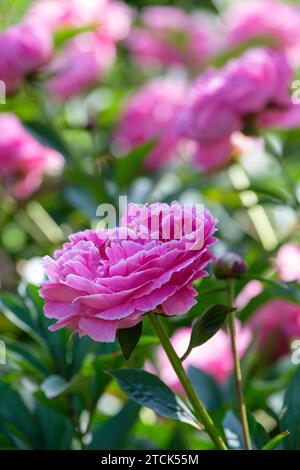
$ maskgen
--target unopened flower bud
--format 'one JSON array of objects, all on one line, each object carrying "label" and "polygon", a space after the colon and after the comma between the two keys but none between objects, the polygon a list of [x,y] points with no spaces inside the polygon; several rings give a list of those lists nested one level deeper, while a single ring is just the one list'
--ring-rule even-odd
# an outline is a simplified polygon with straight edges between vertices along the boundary
[{"label": "unopened flower bud", "polygon": [[247,266],[245,262],[242,257],[234,253],[228,253],[217,259],[214,265],[214,273],[217,279],[242,278],[247,271]]}]

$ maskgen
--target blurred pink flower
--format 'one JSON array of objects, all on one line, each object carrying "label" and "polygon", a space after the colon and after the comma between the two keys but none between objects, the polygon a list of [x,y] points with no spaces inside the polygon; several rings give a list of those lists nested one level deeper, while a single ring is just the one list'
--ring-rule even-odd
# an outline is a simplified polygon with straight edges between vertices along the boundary
[{"label": "blurred pink flower", "polygon": [[286,282],[290,282],[295,281],[300,282],[300,246],[295,243],[287,243],[280,248],[277,254],[276,259],[276,265],[280,279]]},{"label": "blurred pink flower", "polygon": [[[72,235],[69,242],[64,245],[62,250],[56,251],[53,258],[46,257],[44,264],[49,280],[42,284],[41,294],[45,301],[45,315],[50,318],[55,318],[58,322],[50,327],[52,331],[64,327],[69,327],[75,330],[81,335],[88,335],[96,341],[109,342],[114,341],[118,328],[127,328],[139,323],[143,314],[158,308],[167,315],[178,315],[186,313],[196,302],[195,297],[197,293],[192,286],[193,281],[206,275],[205,269],[213,257],[209,247],[217,240],[213,236],[216,222],[207,210],[199,221],[203,231],[203,242],[200,249],[194,250],[187,248],[187,238],[182,227],[182,207],[175,201],[169,207],[166,203],[138,208],[149,214],[142,220],[134,205],[129,207],[123,222],[127,224],[118,229],[95,231],[89,230]],[[157,238],[151,238],[152,232],[146,238],[141,226],[145,229],[153,210],[160,213]],[[165,223],[171,223],[170,239],[165,240],[161,234]],[[196,223],[194,211],[187,213],[187,217]],[[182,238],[177,239],[179,230]]]},{"label": "blurred pink flower", "polygon": [[236,299],[235,304],[237,308],[241,310],[242,309],[254,298],[261,294],[263,290],[263,286],[262,286],[261,282],[260,282],[256,280],[251,280],[251,281],[246,284],[246,285],[239,294]]},{"label": "blurred pink flower", "polygon": [[183,10],[172,6],[154,6],[145,8],[142,12],[141,17],[142,26],[132,30],[128,38],[128,45],[136,61],[141,65],[152,67],[157,66],[183,65],[198,68],[210,57],[217,51],[217,34],[214,34],[214,28],[212,22],[208,18],[201,14],[197,13],[189,14]]},{"label": "blurred pink flower", "polygon": [[32,21],[27,21],[11,27],[0,34],[0,48],[1,52],[0,59],[0,80],[4,81],[6,85],[6,89],[8,93],[16,91],[20,86],[25,76],[33,72],[50,59],[52,52],[52,39],[50,33],[37,23]]},{"label": "blurred pink flower", "polygon": [[51,96],[61,100],[65,100],[79,94],[86,89],[96,84],[108,68],[113,64],[116,54],[115,44],[110,40],[92,33],[86,33],[80,35],[69,42],[65,49],[54,60],[48,70],[55,75],[48,80],[46,86]]},{"label": "blurred pink flower", "polygon": [[40,185],[45,174],[60,172],[63,166],[63,157],[56,151],[43,145],[33,138],[25,129],[17,117],[12,114],[4,113],[0,115],[0,178],[5,187],[17,198],[25,198],[31,195]]},{"label": "blurred pink flower", "polygon": [[[218,382],[222,384],[226,381],[233,370],[234,366],[229,338],[227,333],[220,329],[208,342],[199,347],[194,348],[183,364],[186,372],[191,365],[209,374]],[[158,346],[156,354],[156,362],[159,375],[164,382],[173,390],[183,393],[182,387],[162,347]],[[192,329],[188,327],[184,327],[177,330],[171,339],[172,345],[179,356],[182,356],[185,352],[189,343]],[[237,319],[236,321],[237,335],[237,344],[239,356],[242,357],[250,343],[252,335],[251,330],[247,327],[242,327]]]},{"label": "blurred pink flower", "polygon": [[132,14],[130,9],[125,3],[111,0],[39,0],[33,4],[26,17],[35,19],[49,30],[54,31],[61,29],[74,28],[82,28],[90,25],[95,27],[104,36],[113,40],[117,40],[124,39],[127,35],[131,26]]},{"label": "blurred pink flower", "polygon": [[165,164],[176,153],[180,140],[176,124],[180,113],[183,109],[187,88],[186,84],[180,80],[163,78],[159,78],[152,81],[143,86],[140,90],[130,98],[125,108],[121,122],[114,138],[115,144],[120,152],[124,154],[133,148],[154,139],[158,142],[147,158],[144,166],[149,169],[158,168]]},{"label": "blurred pink flower", "polygon": [[195,154],[195,161],[203,170],[211,170],[222,167],[230,160],[234,143],[232,139],[237,131],[248,130],[258,125],[262,127],[294,127],[300,125],[300,108],[293,103],[289,95],[289,85],[292,79],[292,73],[284,54],[267,49],[259,48],[250,50],[238,58],[230,61],[220,70],[208,70],[196,82],[192,88],[187,106],[181,116],[179,126],[184,137],[196,140],[199,145]]},{"label": "blurred pink flower", "polygon": [[224,17],[225,26],[227,31],[228,39],[230,44],[235,46],[254,39],[267,39],[271,40],[274,46],[281,48],[288,49],[289,47],[299,43],[300,37],[300,10],[299,6],[276,0],[249,0],[245,1],[234,2],[232,7],[229,8]]},{"label": "blurred pink flower", "polygon": [[250,318],[249,325],[252,329],[254,334],[257,339],[259,348],[264,351],[268,359],[276,359],[290,352],[290,344],[293,339],[300,339],[300,305],[281,299],[275,299],[268,302],[256,311],[254,315]]},{"label": "blurred pink flower", "polygon": [[156,37],[150,32],[144,29],[135,27],[131,32],[127,40],[127,44],[136,62],[140,65],[150,67],[157,67],[163,64],[164,66],[179,65],[184,63],[184,57],[181,51],[174,47],[171,44]]}]

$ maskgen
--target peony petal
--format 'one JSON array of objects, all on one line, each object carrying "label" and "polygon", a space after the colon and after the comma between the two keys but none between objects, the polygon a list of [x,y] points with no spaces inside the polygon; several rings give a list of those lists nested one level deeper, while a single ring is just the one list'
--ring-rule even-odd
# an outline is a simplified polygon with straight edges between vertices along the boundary
[{"label": "peony petal", "polygon": [[119,323],[118,321],[110,321],[102,320],[94,318],[86,317],[82,317],[79,322],[79,326],[80,332],[89,336],[95,341],[104,342],[114,342],[116,337],[116,333]]},{"label": "peony petal", "polygon": [[196,290],[190,287],[185,287],[181,289],[163,303],[162,306],[164,313],[171,316],[174,315],[178,315],[187,313],[193,306],[197,304],[197,302],[195,298],[197,294]]}]

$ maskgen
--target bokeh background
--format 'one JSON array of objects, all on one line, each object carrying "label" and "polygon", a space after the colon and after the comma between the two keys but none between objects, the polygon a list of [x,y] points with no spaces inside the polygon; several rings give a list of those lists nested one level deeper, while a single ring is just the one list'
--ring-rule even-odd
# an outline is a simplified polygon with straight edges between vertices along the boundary
[{"label": "bokeh background", "polygon": [[[42,257],[53,252],[74,232],[96,226],[101,220],[96,214],[98,204],[111,203],[117,208],[120,194],[137,203],[172,201],[202,203],[219,219],[218,243],[214,249],[218,257],[231,250],[244,257],[249,267],[249,276],[237,282],[240,345],[245,393],[254,445],[259,449],[273,436],[287,429],[291,433],[277,448],[300,449],[300,245],[299,222],[300,180],[300,120],[286,121],[264,127],[250,120],[235,132],[225,155],[197,154],[197,139],[177,134],[178,123],[185,119],[185,107],[194,84],[212,68],[222,69],[249,51],[255,56],[258,46],[282,54],[289,65],[286,94],[296,107],[300,59],[300,2],[268,1],[148,1],[2,0],[0,16],[0,80],[6,84],[6,98],[0,105],[0,358],[0,449],[212,449],[213,445],[205,434],[184,423],[160,417],[151,410],[130,401],[105,371],[123,367],[144,368],[159,375],[172,388],[181,393],[147,319],[143,323],[143,336],[129,361],[125,361],[118,344],[98,344],[87,338],[70,337],[70,331],[49,332],[37,286],[44,280]],[[226,333],[221,330],[211,342],[195,350],[187,365],[193,384],[219,426],[227,429],[228,444],[233,448],[243,447],[233,388],[232,363]],[[187,340],[193,318],[211,304],[227,302],[223,284],[211,276],[197,284],[199,304],[188,315],[169,320],[167,326],[180,350]],[[206,131],[217,128],[221,108],[216,108]],[[271,86],[266,72],[258,81],[257,90]],[[279,85],[285,86],[286,76],[277,68],[275,74]],[[256,59],[249,66],[249,76],[256,71]],[[199,120],[206,102],[199,103]]]}]

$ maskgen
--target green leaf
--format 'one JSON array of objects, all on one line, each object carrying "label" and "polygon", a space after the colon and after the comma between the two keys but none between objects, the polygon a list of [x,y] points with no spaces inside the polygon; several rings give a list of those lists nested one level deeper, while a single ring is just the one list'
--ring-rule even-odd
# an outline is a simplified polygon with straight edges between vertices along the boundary
[{"label": "green leaf", "polygon": [[222,398],[221,391],[217,384],[211,375],[208,374],[201,370],[192,366],[188,368],[188,376],[196,392],[207,410],[210,411],[216,410],[221,407],[222,403]]},{"label": "green leaf", "polygon": [[[259,194],[270,197],[273,200],[278,201],[281,203],[287,204],[289,201],[289,196],[285,191],[281,189],[281,187],[276,188],[272,187],[268,187],[264,185],[257,183],[252,183],[248,188],[247,186],[247,190],[251,190]],[[243,189],[242,188],[241,192],[245,190]]]},{"label": "green leaf", "polygon": [[132,180],[137,176],[141,174],[141,169],[143,161],[154,147],[156,142],[150,141],[143,145],[135,148],[130,153],[123,157],[117,158],[115,166],[115,178],[117,183],[121,189],[128,187]]},{"label": "green leaf", "polygon": [[96,428],[92,431],[92,440],[87,450],[117,450],[122,448],[123,442],[126,440],[131,429],[135,423],[138,417],[140,407],[136,402],[129,401],[121,410],[117,415],[112,418],[103,425]]},{"label": "green leaf", "polygon": [[39,443],[37,448],[43,450],[66,450],[70,449],[72,440],[74,435],[74,430],[68,418],[64,415],[51,407],[48,406],[41,402],[37,401],[35,409],[35,417],[39,434]]},{"label": "green leaf", "polygon": [[193,325],[190,341],[189,345],[185,353],[182,358],[182,360],[185,360],[193,348],[197,347],[203,344],[213,337],[222,326],[228,314],[236,310],[235,308],[227,305],[217,304],[207,309],[201,316],[196,319]]},{"label": "green leaf", "polygon": [[46,364],[43,361],[44,358],[40,356],[40,349],[32,347],[31,345],[24,344],[10,338],[4,337],[8,350],[8,354],[12,356],[11,360],[15,364],[19,365],[22,369],[28,373],[33,374],[38,378],[43,380],[45,376],[49,375],[50,371]]},{"label": "green leaf", "polygon": [[55,47],[59,47],[65,43],[65,42],[81,33],[88,32],[95,30],[95,25],[88,25],[88,26],[73,28],[65,28],[57,31],[54,35],[53,42],[54,40],[54,45]]},{"label": "green leaf", "polygon": [[39,330],[37,324],[35,320],[26,306],[21,299],[14,295],[9,293],[0,293],[0,307],[9,320],[22,330],[30,334],[39,334]]},{"label": "green leaf", "polygon": [[253,447],[257,449],[261,449],[269,440],[269,436],[267,432],[263,426],[255,419],[254,415],[248,412],[247,413],[247,414],[249,429],[250,434],[253,445]]},{"label": "green leaf", "polygon": [[242,428],[240,421],[232,411],[228,411],[225,416],[223,423],[223,427],[229,449],[234,450],[240,450],[245,449]]},{"label": "green leaf", "polygon": [[[223,422],[223,426],[227,442],[229,448],[233,450],[240,450],[245,448],[242,426],[240,421],[237,417],[232,411],[228,411],[225,416]],[[252,445],[253,449],[260,449],[268,442],[269,438],[268,434],[264,428],[255,419],[252,414],[248,413],[247,412],[247,416]]]},{"label": "green leaf", "polygon": [[280,428],[283,432],[288,430],[290,434],[286,438],[283,442],[283,446],[285,450],[291,450],[300,449],[300,392],[299,394],[300,386],[300,367],[292,379],[287,389],[285,394],[283,408],[283,412],[282,417],[280,421]]},{"label": "green leaf", "polygon": [[262,447],[262,450],[272,450],[278,446],[290,433],[287,431],[285,431],[281,433],[272,438],[266,445]]},{"label": "green leaf", "polygon": [[194,417],[186,404],[165,385],[157,376],[141,370],[135,369],[120,369],[118,370],[110,371],[110,373],[117,381],[122,390],[127,394],[129,398],[144,406],[149,408],[161,415],[166,417],[188,423],[194,426],[198,427]]},{"label": "green leaf", "polygon": [[63,377],[56,375],[51,375],[41,384],[41,388],[45,394],[47,398],[51,399],[59,395],[66,390],[69,384]]},{"label": "green leaf", "polygon": [[218,14],[219,13],[218,4],[219,3],[214,0],[201,0],[201,9],[207,10],[212,13]]},{"label": "green leaf", "polygon": [[0,421],[5,428],[11,431],[28,444],[30,442],[30,447],[34,448],[37,443],[38,438],[32,415],[17,392],[8,384],[0,380]]},{"label": "green leaf", "polygon": [[138,343],[141,336],[142,330],[142,322],[131,328],[125,329],[120,329],[118,332],[118,339],[123,353],[126,360],[128,360]]},{"label": "green leaf", "polygon": [[62,154],[70,164],[74,160],[73,156],[70,152],[69,148],[64,141],[59,131],[55,128],[47,123],[47,125],[39,121],[29,121],[24,124],[28,131],[43,144],[53,148]]},{"label": "green leaf", "polygon": [[49,329],[51,322],[44,314],[43,311],[44,302],[39,295],[39,287],[34,285],[28,284],[23,294],[25,299],[26,304],[31,313],[32,316],[37,319],[39,325],[40,337],[45,344],[48,352],[54,362],[54,366],[59,373],[64,376],[68,375],[68,370],[70,366],[67,360],[67,351],[68,345],[67,341],[68,335],[68,331],[61,330],[53,334]]},{"label": "green leaf", "polygon": [[90,218],[94,218],[97,210],[97,206],[96,202],[92,199],[91,195],[83,188],[72,186],[67,186],[64,190],[64,196],[68,203],[76,210],[80,210]]},{"label": "green leaf", "polygon": [[280,287],[284,289],[289,289],[289,285],[286,283],[285,282],[274,279],[266,278],[265,277],[253,274],[247,274],[243,275],[243,281],[246,280],[248,281],[255,280],[259,281],[265,284],[268,284],[272,286]]}]

